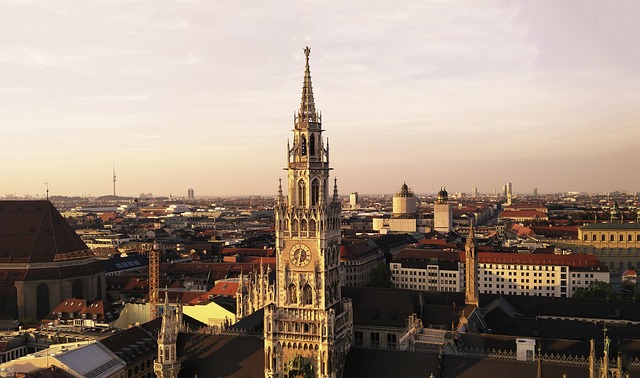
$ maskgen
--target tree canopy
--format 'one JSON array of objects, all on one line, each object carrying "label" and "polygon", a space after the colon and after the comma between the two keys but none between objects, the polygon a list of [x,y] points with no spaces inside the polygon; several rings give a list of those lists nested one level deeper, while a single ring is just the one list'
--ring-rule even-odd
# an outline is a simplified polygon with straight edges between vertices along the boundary
[{"label": "tree canopy", "polygon": [[370,271],[369,282],[366,286],[373,287],[392,287],[391,274],[390,267],[386,263],[382,262]]}]

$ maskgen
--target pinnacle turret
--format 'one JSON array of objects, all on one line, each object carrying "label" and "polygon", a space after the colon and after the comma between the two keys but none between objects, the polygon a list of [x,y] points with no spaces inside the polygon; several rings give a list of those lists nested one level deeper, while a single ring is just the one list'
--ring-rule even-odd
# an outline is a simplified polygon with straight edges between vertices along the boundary
[{"label": "pinnacle turret", "polygon": [[470,223],[469,234],[467,238],[465,246],[467,250],[468,249],[473,248],[474,252],[475,251],[477,247],[475,239],[474,230],[474,222],[471,218]]},{"label": "pinnacle turret", "polygon": [[306,46],[304,50],[306,61],[304,78],[300,108],[298,112],[296,125],[298,126],[300,123],[304,124],[313,123],[319,122],[319,117],[315,107],[309,63],[310,48]]}]

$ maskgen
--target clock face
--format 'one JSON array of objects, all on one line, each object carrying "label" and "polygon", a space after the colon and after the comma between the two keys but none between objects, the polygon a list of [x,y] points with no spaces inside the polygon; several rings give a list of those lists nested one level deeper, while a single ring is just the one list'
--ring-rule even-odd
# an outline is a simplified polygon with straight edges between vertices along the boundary
[{"label": "clock face", "polygon": [[290,262],[294,265],[299,267],[303,267],[310,263],[311,258],[311,254],[309,248],[303,244],[299,244],[292,247],[290,251],[289,258]]}]

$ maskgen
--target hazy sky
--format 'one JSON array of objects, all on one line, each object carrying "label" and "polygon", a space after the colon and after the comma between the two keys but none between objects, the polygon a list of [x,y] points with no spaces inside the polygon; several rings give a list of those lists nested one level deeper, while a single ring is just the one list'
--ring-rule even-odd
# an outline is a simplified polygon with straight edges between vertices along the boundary
[{"label": "hazy sky", "polygon": [[299,106],[304,64],[303,47],[311,46],[311,71],[317,108],[323,112],[324,136],[330,138],[331,160],[341,193],[393,193],[405,182],[417,193],[431,193],[446,185],[448,190],[491,192],[511,180],[515,193],[573,191],[640,190],[640,1],[477,1],[422,1],[354,0],[319,1],[103,0],[96,1],[4,0],[0,4],[0,154],[2,174],[0,194],[43,194],[48,181],[52,194],[98,196],[112,193],[112,165],[116,166],[118,194],[184,195],[191,186],[197,195],[261,194],[276,195],[278,178],[284,175],[287,139],[292,137],[293,113]]}]

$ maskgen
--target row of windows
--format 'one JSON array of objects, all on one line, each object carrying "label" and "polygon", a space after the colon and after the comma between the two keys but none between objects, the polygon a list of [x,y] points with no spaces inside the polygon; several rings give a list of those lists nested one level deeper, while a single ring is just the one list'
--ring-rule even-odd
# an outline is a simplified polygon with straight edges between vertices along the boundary
[{"label": "row of windows", "polygon": [[[616,235],[614,234],[608,234],[609,238],[608,238],[610,242],[615,242],[616,240]],[[626,237],[626,241],[631,242],[632,242],[634,238],[632,234],[627,234]],[[623,234],[619,234],[618,237],[618,241],[620,242],[624,242],[625,240],[625,235]],[[601,234],[600,241],[602,242],[606,242],[607,240],[607,235],[603,234]],[[591,241],[596,242],[597,240],[597,236],[598,235],[595,234],[591,235]],[[589,241],[589,234],[584,234],[583,237],[583,241]],[[640,233],[639,233],[635,236],[636,241],[640,242]]]},{"label": "row of windows", "polygon": [[[480,264],[480,268],[490,269],[507,270],[530,270],[547,271],[551,271],[555,270],[556,266],[552,265],[546,265],[542,266],[536,265],[510,265],[494,264]],[[568,267],[563,266],[559,268],[562,271],[566,271]]]},{"label": "row of windows", "polygon": [[[388,333],[386,336],[386,349],[397,349],[397,334]],[[376,332],[370,332],[369,336],[370,344],[369,346],[372,348],[380,348],[381,345],[380,340],[380,333]],[[361,331],[354,331],[354,345],[360,347],[364,346],[364,333]]]},{"label": "row of windows", "polygon": [[[554,293],[531,292],[522,292],[506,291],[502,290],[502,291],[483,290],[482,293],[489,294],[502,294],[515,295],[534,296],[538,296],[555,297]],[[560,297],[567,297],[567,293],[562,293],[561,292]]]}]

